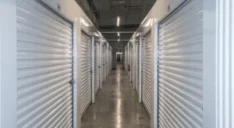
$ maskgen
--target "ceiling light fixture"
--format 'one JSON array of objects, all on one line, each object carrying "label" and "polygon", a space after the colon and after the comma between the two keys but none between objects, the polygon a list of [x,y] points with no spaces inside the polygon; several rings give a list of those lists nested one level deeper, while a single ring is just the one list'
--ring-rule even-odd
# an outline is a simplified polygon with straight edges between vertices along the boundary
[{"label": "ceiling light fixture", "polygon": [[120,42],[120,39],[118,39],[118,42]]},{"label": "ceiling light fixture", "polygon": [[119,28],[120,22],[120,17],[118,15],[117,20],[117,25]]}]

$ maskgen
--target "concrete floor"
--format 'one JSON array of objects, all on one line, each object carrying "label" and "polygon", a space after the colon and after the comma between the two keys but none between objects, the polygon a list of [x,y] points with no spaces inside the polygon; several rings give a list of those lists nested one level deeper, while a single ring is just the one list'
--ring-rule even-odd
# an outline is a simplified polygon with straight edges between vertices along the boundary
[{"label": "concrete floor", "polygon": [[126,72],[122,69],[120,65],[118,65],[116,70],[111,72],[103,86],[103,87],[98,93],[96,97],[96,102],[90,106],[85,114],[82,119],[82,128],[150,128],[150,123],[148,114],[146,112],[145,108],[139,103],[138,102],[138,97],[136,91],[132,89],[132,87],[129,81],[129,78]]}]

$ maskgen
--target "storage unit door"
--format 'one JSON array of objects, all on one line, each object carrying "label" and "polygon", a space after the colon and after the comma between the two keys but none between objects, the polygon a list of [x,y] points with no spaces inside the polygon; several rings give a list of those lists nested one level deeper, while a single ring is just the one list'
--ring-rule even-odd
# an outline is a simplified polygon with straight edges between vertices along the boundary
[{"label": "storage unit door", "polygon": [[57,127],[72,128],[72,85],[70,84],[72,80],[72,25],[70,23],[33,0],[17,0],[17,128],[55,128]]},{"label": "storage unit door", "polygon": [[133,81],[134,83],[134,48],[132,44],[131,46],[131,54],[130,52],[131,59],[130,57],[131,61],[130,63],[131,67],[131,84],[132,82],[134,87],[134,85]]},{"label": "storage unit door", "polygon": [[95,56],[95,63],[96,61],[95,66],[95,78],[96,76],[95,84],[95,88],[96,94],[100,87],[100,44],[98,43],[96,43],[96,46],[95,51],[96,49],[95,53],[96,51]]},{"label": "storage unit door", "polygon": [[152,63],[152,52],[151,47],[152,49],[151,33],[148,33],[144,38],[144,54],[143,61],[144,65],[143,74],[143,89],[142,87],[143,95],[143,103],[147,110],[149,114],[150,115],[152,111],[152,94],[153,84],[152,77],[153,79],[152,72],[153,68]]},{"label": "storage unit door", "polygon": [[[141,59],[140,57],[141,60],[141,64],[140,62],[141,66],[141,80],[140,85],[141,83],[141,89],[140,87],[141,91],[140,91],[139,91],[139,95],[141,95],[141,102],[143,103],[143,88],[144,82],[143,84],[144,80],[144,75],[145,63],[144,59],[145,53],[145,43],[143,43],[143,39],[141,39],[142,41],[141,46],[140,44],[141,51],[140,55],[141,53]],[[141,92],[141,94],[140,93]]]},{"label": "storage unit door", "polygon": [[104,82],[105,74],[105,48],[106,47],[102,46],[102,82]]},{"label": "storage unit door", "polygon": [[81,65],[80,75],[81,79],[81,114],[83,115],[86,110],[89,106],[91,102],[91,91],[92,87],[91,80],[91,70],[92,64],[91,62],[92,58],[91,54],[92,50],[91,37],[86,34],[83,32],[82,31],[81,38],[81,55],[80,59]]},{"label": "storage unit door", "polygon": [[135,84],[137,93],[139,93],[139,44],[137,41],[135,49],[136,50],[135,57],[136,55],[135,60],[135,67],[136,67],[135,69],[136,73],[135,71],[136,75],[135,81],[137,83]]},{"label": "storage unit door", "polygon": [[132,64],[133,68],[132,73],[133,78],[132,82],[133,84],[133,88],[136,89],[136,44],[135,43],[133,44],[132,57],[133,63]]},{"label": "storage unit door", "polygon": [[173,14],[163,21],[159,27],[159,124],[160,128],[202,128],[203,126],[203,94],[202,75],[203,67],[202,69],[203,41],[203,0],[195,0],[189,2],[184,6],[179,9]]}]

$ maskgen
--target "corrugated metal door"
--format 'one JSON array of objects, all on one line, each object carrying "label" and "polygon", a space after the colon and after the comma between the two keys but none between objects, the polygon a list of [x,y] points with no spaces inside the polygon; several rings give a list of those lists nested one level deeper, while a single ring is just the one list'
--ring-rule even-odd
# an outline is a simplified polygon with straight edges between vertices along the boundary
[{"label": "corrugated metal door", "polygon": [[152,111],[152,91],[153,87],[152,74],[153,67],[152,66],[152,49],[151,51],[152,45],[151,34],[150,32],[144,37],[144,41],[143,43],[144,47],[143,66],[143,83],[142,90],[143,100],[142,98],[143,103],[147,110],[149,114],[150,115]]},{"label": "corrugated metal door", "polygon": [[91,102],[92,89],[91,78],[91,72],[92,62],[91,64],[92,56],[92,48],[91,37],[86,34],[87,33],[82,32],[81,37],[81,55],[80,59],[81,63],[81,69],[80,73],[81,77],[81,114],[83,115],[86,110],[90,104]]},{"label": "corrugated metal door", "polygon": [[100,57],[101,61],[101,84],[103,84],[104,78],[104,51],[103,53],[104,49],[103,44],[101,46],[101,59]]},{"label": "corrugated metal door", "polygon": [[[134,50],[132,42],[130,45],[130,79],[132,84],[134,81],[134,72],[133,74],[134,68],[134,64],[133,66],[134,62]],[[133,90],[134,88],[134,83],[133,85]]]},{"label": "corrugated metal door", "polygon": [[103,47],[102,52],[102,66],[103,64],[102,71],[103,71],[102,78],[102,82],[106,81],[105,80],[105,45],[101,46]]},{"label": "corrugated metal door", "polygon": [[133,78],[132,82],[133,84],[133,88],[136,89],[136,44],[134,41],[133,45],[132,56],[133,64],[132,62],[133,70],[132,69],[133,76],[132,74]]},{"label": "corrugated metal door", "polygon": [[139,43],[137,40],[135,47],[136,45],[135,49],[136,53],[135,51],[135,68],[136,66],[135,71],[136,71],[135,74],[136,72],[135,84],[137,93],[139,93]]},{"label": "corrugated metal door", "polygon": [[17,128],[52,128],[61,127],[72,128],[72,85],[70,84],[72,79],[72,24],[33,0],[17,0],[17,87]]},{"label": "corrugated metal door", "polygon": [[96,94],[100,87],[100,44],[98,43],[96,43],[96,46],[95,51],[96,49],[95,54],[95,75],[96,79],[95,84],[95,88]]},{"label": "corrugated metal door", "polygon": [[159,27],[159,124],[160,128],[202,128],[203,120],[203,99],[203,95],[202,74],[203,70],[202,66],[203,60],[202,61],[203,55],[203,12],[203,0],[194,0],[188,2],[176,12],[162,22]]},{"label": "corrugated metal door", "polygon": [[104,77],[104,81],[106,81],[107,71],[107,44],[105,45],[104,54],[104,73],[105,73]]}]

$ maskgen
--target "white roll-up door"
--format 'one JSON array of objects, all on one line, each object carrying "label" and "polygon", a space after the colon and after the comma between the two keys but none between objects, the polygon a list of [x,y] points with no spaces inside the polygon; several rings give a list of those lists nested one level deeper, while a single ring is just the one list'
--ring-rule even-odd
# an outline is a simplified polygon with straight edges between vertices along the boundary
[{"label": "white roll-up door", "polygon": [[[130,61],[130,80],[132,84],[134,80],[134,72],[133,74],[134,68],[133,64],[134,62],[134,50],[133,45],[134,44],[130,43],[130,54],[129,52],[130,56],[129,54],[130,58],[129,57]],[[133,88],[134,88],[134,87],[133,86]]]},{"label": "white roll-up door", "polygon": [[142,95],[142,99],[143,103],[147,110],[149,114],[150,115],[152,111],[152,93],[153,85],[152,76],[153,78],[152,73],[153,68],[152,63],[152,46],[151,33],[149,32],[144,38],[143,45],[144,45],[143,49],[144,47],[143,66],[143,78]]},{"label": "white roll-up door", "polygon": [[132,49],[132,54],[131,52],[132,56],[132,81],[133,89],[136,89],[136,44],[134,41],[132,44],[133,48]]},{"label": "white roll-up door", "polygon": [[91,102],[92,89],[91,78],[92,56],[92,48],[91,37],[86,34],[87,33],[82,32],[81,37],[81,58],[80,56],[81,68],[80,74],[81,80],[81,114],[83,115],[86,110],[89,106]]},{"label": "white roll-up door", "polygon": [[202,73],[203,69],[202,67],[203,59],[203,20],[203,0],[193,0],[188,2],[162,22],[159,27],[159,124],[160,128],[203,128],[203,96]]},{"label": "white roll-up door", "polygon": [[103,44],[102,49],[102,84],[104,82],[105,78],[105,46]]},{"label": "white roll-up door", "polygon": [[17,0],[17,128],[54,128],[59,127],[68,128],[72,128],[72,87],[71,83],[72,79],[72,24],[67,21],[55,13],[52,12],[44,5],[38,3],[33,0]]},{"label": "white roll-up door", "polygon": [[101,66],[100,61],[100,45],[101,44],[97,43],[95,45],[96,49],[95,47],[95,78],[96,76],[95,85],[95,91],[97,94],[98,89],[99,91],[100,85],[100,64]]},{"label": "white roll-up door", "polygon": [[139,93],[139,43],[137,40],[135,47],[135,75],[136,73],[135,84],[137,93]]}]

